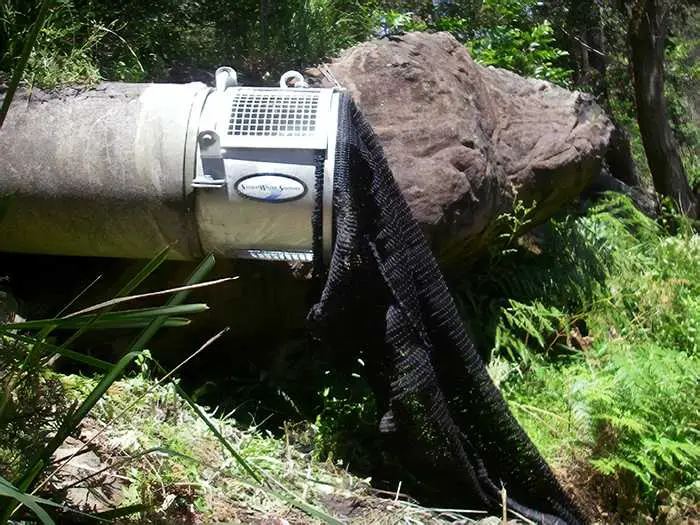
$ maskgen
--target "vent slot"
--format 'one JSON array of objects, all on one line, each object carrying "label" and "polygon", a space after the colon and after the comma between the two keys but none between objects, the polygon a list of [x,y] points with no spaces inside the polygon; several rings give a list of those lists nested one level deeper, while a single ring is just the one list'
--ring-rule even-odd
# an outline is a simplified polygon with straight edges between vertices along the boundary
[{"label": "vent slot", "polygon": [[264,260],[275,261],[300,262],[313,262],[313,256],[312,252],[295,252],[271,250],[258,250],[252,249],[250,250],[244,250],[237,253],[239,257]]},{"label": "vent slot", "polygon": [[228,136],[243,137],[314,137],[317,133],[317,121],[319,106],[319,94],[315,92],[310,92],[286,90],[282,92],[267,91],[263,92],[246,92],[242,90],[233,96],[229,123],[227,132]]}]

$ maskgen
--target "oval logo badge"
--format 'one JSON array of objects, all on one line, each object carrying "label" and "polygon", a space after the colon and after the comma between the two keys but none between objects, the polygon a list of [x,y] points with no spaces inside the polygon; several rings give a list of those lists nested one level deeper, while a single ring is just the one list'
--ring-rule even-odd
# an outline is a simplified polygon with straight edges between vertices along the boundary
[{"label": "oval logo badge", "polygon": [[287,175],[271,173],[259,173],[244,177],[237,182],[235,186],[236,191],[243,196],[251,199],[269,202],[285,202],[295,200],[304,196],[307,190],[306,186],[299,180],[293,177]]}]

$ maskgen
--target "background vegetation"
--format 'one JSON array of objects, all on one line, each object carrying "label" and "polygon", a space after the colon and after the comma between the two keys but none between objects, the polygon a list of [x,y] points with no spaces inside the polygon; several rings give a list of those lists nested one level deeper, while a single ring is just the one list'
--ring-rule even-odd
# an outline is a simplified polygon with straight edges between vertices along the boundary
[{"label": "background vegetation", "polygon": [[[471,332],[489,360],[489,370],[533,440],[587,509],[603,522],[692,522],[700,519],[700,362],[700,240],[692,217],[678,211],[679,202],[663,201],[657,218],[644,217],[626,197],[611,195],[595,202],[584,200],[522,238],[507,234],[487,258],[451,285]],[[96,83],[103,79],[131,81],[209,81],[217,65],[233,65],[248,84],[273,81],[282,70],[311,66],[366,38],[399,36],[404,30],[449,31],[467,46],[475,60],[592,93],[618,123],[620,151],[631,151],[631,162],[609,157],[607,167],[620,179],[664,192],[651,171],[638,121],[640,99],[634,92],[633,42],[643,13],[651,7],[663,7],[665,82],[662,86],[667,118],[689,188],[700,186],[700,94],[700,8],[693,2],[670,1],[464,0],[460,1],[318,0],[240,0],[233,2],[206,0],[53,0],[35,45],[31,49],[22,77],[24,84],[52,90],[69,83]],[[156,364],[143,351],[145,342],[132,348],[131,360],[140,362],[123,383],[118,374],[109,377],[122,398],[95,379],[54,374],[51,358],[84,359],[66,346],[50,347],[50,332],[66,319],[52,319],[17,332],[2,331],[2,381],[0,468],[0,492],[7,517],[19,500],[26,508],[56,510],[36,490],[47,477],[46,463],[59,439],[36,452],[48,437],[74,432],[90,418],[115,430],[103,446],[133,438],[120,452],[132,458],[128,468],[141,468],[126,503],[149,507],[130,509],[160,520],[171,507],[162,503],[170,496],[204,514],[221,501],[211,494],[244,489],[230,480],[245,475],[250,497],[237,502],[241,508],[265,494],[290,504],[322,521],[331,519],[303,503],[325,504],[297,479],[289,486],[255,479],[265,467],[279,480],[297,469],[316,469],[324,457],[366,474],[382,457],[372,440],[376,424],[371,394],[352,370],[333,371],[319,388],[318,420],[286,429],[286,445],[249,429],[238,431],[228,417],[226,431],[209,435],[229,452],[223,484],[215,483],[195,464],[208,461],[206,455],[175,463],[151,477],[133,457],[161,444],[169,458],[188,454],[207,440],[190,441],[211,431],[206,414],[162,385],[149,389]],[[23,50],[43,4],[20,0],[0,0],[0,85],[21,67]],[[191,310],[120,311],[70,321],[79,332],[104,322],[146,327],[154,318],[184,324],[179,312],[191,315],[200,305]],[[135,395],[141,400],[132,413],[147,420],[154,412],[192,410],[175,425],[126,429],[110,422],[115,409],[131,405]],[[520,203],[514,214],[501,219],[514,227],[528,220],[528,203]],[[337,485],[344,474],[324,472],[313,478]],[[435,513],[410,509],[415,520],[435,519]],[[198,488],[177,491],[185,480]],[[88,366],[114,368],[99,362],[81,363]],[[296,461],[287,471],[278,465]]]}]

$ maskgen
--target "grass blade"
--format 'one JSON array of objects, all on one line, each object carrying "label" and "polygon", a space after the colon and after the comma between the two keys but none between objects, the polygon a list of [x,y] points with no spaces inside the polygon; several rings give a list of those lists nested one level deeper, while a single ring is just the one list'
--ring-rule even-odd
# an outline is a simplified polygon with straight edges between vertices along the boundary
[{"label": "grass blade", "polygon": [[19,490],[8,481],[0,476],[0,496],[6,497],[15,500],[33,511],[42,523],[46,525],[53,525],[55,523],[47,512],[36,502],[34,497]]},{"label": "grass blade", "polygon": [[137,274],[133,277],[117,292],[116,297],[123,297],[128,295],[145,281],[158,267],[165,262],[170,251],[170,245],[168,245],[159,252],[145,265],[141,269]]},{"label": "grass blade", "polygon": [[38,38],[40,31],[43,26],[48,14],[50,5],[52,4],[52,0],[43,0],[36,20],[26,40],[20,60],[15,69],[3,101],[2,107],[0,107],[0,128],[1,128],[9,111],[11,102],[18,87],[27,64],[33,48]]},{"label": "grass blade", "polygon": [[[173,383],[177,392],[190,406],[194,411],[204,422],[217,439],[247,473],[256,481],[260,484],[262,489],[276,497],[287,502],[305,512],[309,515],[329,525],[343,525],[343,523],[335,518],[323,512],[312,505],[298,498],[290,491],[278,482],[274,483],[279,487],[281,491],[276,490],[265,484],[265,480],[271,481],[270,477],[261,472],[255,467],[247,461],[241,455],[220,432],[205,413],[177,383]],[[160,370],[165,370],[157,362],[156,363]]]},{"label": "grass blade", "polygon": [[[131,351],[139,351],[143,350],[150,340],[161,327],[166,323],[167,317],[163,316],[153,319],[152,323],[139,334],[130,345]],[[197,284],[210,272],[215,263],[215,259],[213,255],[209,255],[201,262],[187,280],[185,285]],[[182,304],[189,294],[189,290],[185,289],[177,293],[166,302],[166,306],[177,306]]]},{"label": "grass blade", "polygon": [[70,460],[83,450],[94,440],[106,430],[112,422],[127,414],[137,403],[165,381],[178,370],[194,358],[208,347],[229,329],[226,328],[207,341],[198,350],[188,357],[172,370],[167,373],[130,404],[123,408],[118,414],[114,415],[102,429],[93,434],[91,438],[69,456],[59,460],[60,465],[47,477],[46,477],[38,487],[34,489],[35,492],[44,485],[66,466]]},{"label": "grass blade", "polygon": [[97,277],[86,286],[67,304],[56,314],[56,317],[64,317],[64,313],[74,304],[86,293],[99,281],[102,279],[102,275],[98,275]]},{"label": "grass blade", "polygon": [[[199,313],[209,310],[208,305],[201,303],[192,303],[194,304],[167,306],[163,306],[119,311],[109,312],[102,317],[103,320],[124,319],[131,319],[135,318],[144,319],[155,317],[164,316],[169,317],[179,315],[187,315]],[[93,317],[93,315],[79,317],[84,318]]]},{"label": "grass blade", "polygon": [[[128,295],[146,279],[166,260],[170,250],[170,246],[168,245],[155,255],[147,264],[143,266],[137,274],[133,277],[117,292],[116,297],[120,298]],[[61,346],[63,349],[68,347],[91,327],[91,323],[82,327],[67,339]],[[42,340],[49,334],[43,334]],[[95,322],[99,319],[98,315],[93,322]]]},{"label": "grass blade", "polygon": [[[57,503],[37,496],[28,494],[35,502],[44,506],[52,508],[63,513],[67,513],[73,516],[91,521],[107,522],[107,520],[100,518],[95,515],[79,511],[69,507],[64,504]],[[77,522],[82,523],[82,520]]]},{"label": "grass blade", "polygon": [[62,356],[87,365],[97,369],[105,371],[112,368],[115,364],[87,355],[65,348],[60,347],[33,337],[6,331],[3,335],[21,342],[28,345],[37,345]]},{"label": "grass blade", "polygon": [[186,285],[169,289],[146,293],[115,298],[68,315],[67,317],[76,316],[96,311],[108,307],[130,301],[150,298],[162,295],[174,294],[178,292],[218,285],[230,281],[238,279],[236,276],[209,281],[202,283]]},{"label": "grass blade", "polygon": [[[241,454],[235,449],[210,420],[208,416],[203,411],[181,387],[178,383],[173,383],[178,394],[184,399],[207,426],[226,450],[228,450],[241,467],[256,481],[262,484],[263,480],[259,473],[257,472],[255,467],[245,460]],[[164,371],[163,367],[156,363],[160,370]]]},{"label": "grass blade", "polygon": [[329,515],[310,504],[298,498],[287,488],[278,483],[282,491],[281,493],[271,489],[266,489],[272,494],[305,512],[312,517],[317,519],[328,525],[345,525],[343,522]]},{"label": "grass blade", "polygon": [[[65,429],[76,428],[84,417],[117,378],[129,362],[138,356],[150,338],[162,326],[166,326],[173,319],[160,315],[152,320],[147,327],[130,346],[131,351],[114,366],[97,386],[73,416],[66,419],[61,428],[48,447],[53,449],[48,455],[44,454],[36,462],[29,484],[22,485],[28,487],[33,481],[37,475],[46,465],[52,454],[65,438]],[[200,281],[207,272],[211,270],[215,259],[210,255],[201,263],[189,278],[190,283]],[[174,303],[184,301],[190,290],[185,290],[177,294],[168,302],[168,306],[178,306]],[[196,352],[182,363],[181,366],[207,347],[222,334],[224,330],[211,339]],[[41,483],[45,483],[59,471],[65,463],[52,472],[50,476]],[[174,372],[173,370],[157,383],[161,382]],[[97,432],[91,439],[95,438],[101,432]]]},{"label": "grass blade", "polygon": [[[97,385],[82,404],[70,418],[71,430],[75,428],[89,412],[104,394],[107,390],[122,374],[126,368],[139,354],[135,352],[130,352],[119,360]],[[70,433],[68,431],[64,438],[59,441],[56,445],[56,449]],[[53,449],[50,454],[53,454]]]},{"label": "grass blade", "polygon": [[[92,329],[130,329],[147,327],[152,321],[151,315],[146,317],[106,319],[95,320],[94,318],[87,318],[65,319],[52,324],[48,323],[44,320],[30,321],[19,323],[0,325],[0,333],[5,333],[14,330],[39,330],[43,329],[47,326],[54,326],[55,329],[79,329],[87,325]],[[176,317],[166,317],[160,326],[173,327],[180,327],[190,325],[190,320],[186,318]]]}]

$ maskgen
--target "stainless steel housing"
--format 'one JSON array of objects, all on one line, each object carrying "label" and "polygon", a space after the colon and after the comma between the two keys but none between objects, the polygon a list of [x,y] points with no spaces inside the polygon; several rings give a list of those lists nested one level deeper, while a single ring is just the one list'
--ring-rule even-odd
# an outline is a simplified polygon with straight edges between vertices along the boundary
[{"label": "stainless steel housing", "polygon": [[226,67],[216,71],[217,87],[203,101],[198,133],[196,177],[192,183],[197,190],[196,215],[203,247],[207,251],[230,257],[249,257],[266,259],[311,260],[311,217],[317,196],[315,186],[316,162],[321,154],[324,178],[322,204],[324,252],[329,254],[332,240],[332,194],[339,93],[333,89],[315,89],[303,87],[286,87],[287,78],[304,81],[300,74],[291,71],[283,76],[279,88],[237,87],[234,72]]}]

